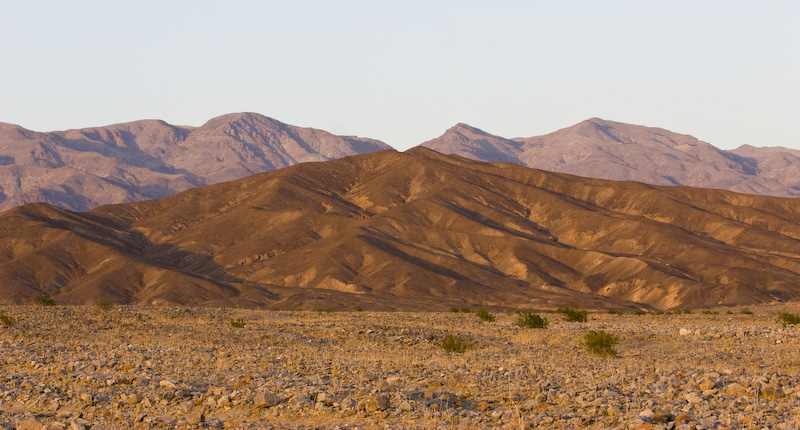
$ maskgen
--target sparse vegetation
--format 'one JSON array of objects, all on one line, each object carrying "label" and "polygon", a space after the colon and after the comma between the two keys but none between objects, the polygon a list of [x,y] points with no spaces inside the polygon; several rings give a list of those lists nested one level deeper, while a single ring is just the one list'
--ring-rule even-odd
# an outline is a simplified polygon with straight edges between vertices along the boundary
[{"label": "sparse vegetation", "polygon": [[476,313],[480,320],[486,322],[494,322],[496,317],[484,309],[479,309]]},{"label": "sparse vegetation", "polygon": [[524,311],[522,312],[518,312],[518,317],[516,325],[525,328],[537,328],[546,329],[549,323],[547,319],[537,314],[530,312]]},{"label": "sparse vegetation", "polygon": [[241,319],[231,319],[230,322],[231,326],[235,328],[243,328],[245,327],[245,323],[243,319],[239,318]]},{"label": "sparse vegetation", "polygon": [[102,298],[98,300],[97,300],[95,304],[100,309],[104,310],[108,310],[112,309],[114,305],[112,301],[106,298]]},{"label": "sparse vegetation", "polygon": [[708,310],[703,310],[701,313],[705,315],[718,315],[719,313],[719,312]]},{"label": "sparse vegetation", "polygon": [[55,305],[55,301],[49,295],[45,294],[41,295],[34,298],[34,302],[36,305],[43,306],[53,306]]},{"label": "sparse vegetation", "polygon": [[596,331],[592,330],[585,335],[584,342],[585,346],[594,354],[612,356],[616,356],[617,352],[614,348],[618,342],[618,338],[614,335],[601,330]]},{"label": "sparse vegetation", "polygon": [[363,312],[363,308],[362,308],[359,306],[354,309],[358,312]]},{"label": "sparse vegetation", "polygon": [[335,311],[331,308],[314,308],[313,311],[319,313],[327,313]]},{"label": "sparse vegetation", "polygon": [[459,311],[459,309],[455,307],[452,308],[451,307],[449,311],[453,313],[458,313]]},{"label": "sparse vegetation", "polygon": [[643,315],[647,315],[650,313],[645,310],[639,309],[637,309],[634,313],[635,315],[639,315],[639,316]]},{"label": "sparse vegetation", "polygon": [[675,314],[686,314],[688,315],[693,313],[691,309],[687,308],[682,308],[684,309],[677,310],[676,309]]},{"label": "sparse vegetation", "polygon": [[623,312],[619,310],[611,308],[607,310],[608,314],[617,315],[623,315]]},{"label": "sparse vegetation", "polygon": [[754,313],[748,308],[743,308],[740,312],[740,314],[747,315],[751,315]]},{"label": "sparse vegetation", "polygon": [[588,311],[575,309],[570,307],[564,308],[558,308],[556,312],[563,315],[565,321],[570,322],[579,322],[583,323],[588,321]]},{"label": "sparse vegetation", "polygon": [[464,307],[460,309],[460,312],[465,313],[470,313],[473,311],[469,308]]},{"label": "sparse vegetation", "polygon": [[800,314],[794,314],[786,312],[778,312],[778,316],[782,321],[784,326],[800,324]]},{"label": "sparse vegetation", "polygon": [[453,353],[462,353],[469,349],[470,345],[464,341],[458,336],[448,333],[442,340],[439,344],[439,346],[448,352]]},{"label": "sparse vegetation", "polygon": [[12,318],[4,314],[0,313],[0,324],[1,324],[5,327],[13,327],[15,324],[15,320]]}]

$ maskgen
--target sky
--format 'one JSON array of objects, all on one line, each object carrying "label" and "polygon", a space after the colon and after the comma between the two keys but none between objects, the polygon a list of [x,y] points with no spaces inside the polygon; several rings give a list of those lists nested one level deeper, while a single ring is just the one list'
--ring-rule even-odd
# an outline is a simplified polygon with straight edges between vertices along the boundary
[{"label": "sky", "polygon": [[800,2],[792,1],[565,1],[278,1],[72,1],[0,0],[0,120],[37,131],[52,131],[158,118],[173,124],[199,126],[215,116],[235,112],[256,112],[289,124],[378,139],[402,150],[436,137],[460,121],[507,138],[543,135],[593,117],[663,128],[694,136],[726,150],[742,145],[800,147]]}]

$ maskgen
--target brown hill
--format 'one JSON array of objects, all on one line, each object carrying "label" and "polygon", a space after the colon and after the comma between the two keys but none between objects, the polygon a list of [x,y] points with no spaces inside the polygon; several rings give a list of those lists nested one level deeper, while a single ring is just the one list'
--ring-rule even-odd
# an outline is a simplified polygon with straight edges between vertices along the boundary
[{"label": "brown hill", "polygon": [[46,202],[64,208],[82,211],[104,204],[130,202],[163,197],[194,187],[237,179],[256,173],[286,167],[300,162],[321,161],[388,149],[387,145],[375,140],[333,135],[321,130],[292,126],[254,113],[237,113],[214,118],[199,128],[174,126],[161,121],[147,120],[101,127],[60,132],[38,133],[14,125],[0,123],[0,211],[31,202]]},{"label": "brown hill", "polygon": [[102,207],[80,214],[41,204],[30,204],[0,214],[0,301],[14,303],[29,302],[35,295],[48,294],[63,303],[89,303],[104,298],[124,303],[240,304],[244,306],[437,309],[465,305],[516,307],[549,307],[572,302],[589,307],[674,307],[761,303],[796,298],[800,292],[800,200],[739,194],[723,191],[606,181],[535,170],[508,163],[482,163],[418,148],[405,153],[386,151],[321,163],[306,163],[221,184],[192,189],[164,199]]},{"label": "brown hill", "polygon": [[752,194],[792,197],[800,197],[800,158],[796,152],[782,148],[738,149],[734,151],[724,151],[691,136],[678,134],[662,129],[620,123],[594,118],[541,137],[506,139],[460,123],[441,136],[421,145],[445,154],[453,154],[484,161],[508,161],[534,168],[602,179],[628,180],[657,185],[681,185],[704,188],[723,189]]}]

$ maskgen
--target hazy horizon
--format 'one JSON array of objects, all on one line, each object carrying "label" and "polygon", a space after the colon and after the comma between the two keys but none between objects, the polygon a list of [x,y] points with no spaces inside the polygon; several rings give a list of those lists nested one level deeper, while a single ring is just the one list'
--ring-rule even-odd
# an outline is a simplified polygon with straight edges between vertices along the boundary
[{"label": "hazy horizon", "polygon": [[628,1],[559,3],[507,2],[489,7],[477,2],[452,2],[387,4],[367,2],[187,2],[114,4],[96,1],[35,3],[0,1],[0,37],[7,41],[5,65],[0,71],[0,120],[40,132],[99,126],[144,119],[161,119],[172,124],[198,126],[213,117],[233,112],[256,112],[290,124],[379,139],[401,151],[438,136],[460,121],[507,138],[546,134],[593,117],[655,127],[690,135],[726,150],[744,145],[800,148],[800,129],[794,126],[800,108],[800,29],[795,24],[800,5],[793,2],[675,2],[656,4]]}]

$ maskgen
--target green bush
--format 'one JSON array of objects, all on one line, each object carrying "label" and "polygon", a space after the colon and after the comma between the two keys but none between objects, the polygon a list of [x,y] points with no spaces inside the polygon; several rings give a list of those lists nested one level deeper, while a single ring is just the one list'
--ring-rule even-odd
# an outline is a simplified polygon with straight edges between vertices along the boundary
[{"label": "green bush", "polygon": [[16,324],[15,323],[14,319],[4,314],[0,314],[0,324],[1,324],[6,327],[12,327]]},{"label": "green bush", "polygon": [[639,315],[639,316],[643,315],[647,315],[650,313],[645,310],[639,309],[637,309],[634,313],[635,315]]},{"label": "green bush", "polygon": [[800,314],[793,314],[786,312],[778,312],[778,316],[783,322],[783,326],[789,325],[793,325],[800,324]]},{"label": "green bush", "polygon": [[579,310],[567,307],[568,308],[558,308],[556,312],[564,315],[564,320],[568,322],[588,322],[588,311],[583,310]]},{"label": "green bush", "polygon": [[451,308],[448,310],[453,313],[458,313],[459,311],[459,309],[455,307]]},{"label": "green bush", "polygon": [[608,314],[615,315],[623,315],[623,312],[619,310],[611,308],[607,310]]},{"label": "green bush", "polygon": [[481,321],[490,322],[494,322],[495,320],[495,316],[491,314],[484,309],[483,309],[476,311],[476,314],[479,318]]},{"label": "green bush", "polygon": [[98,308],[104,310],[108,310],[112,309],[114,305],[112,301],[106,298],[102,298],[102,299],[97,300],[95,304]]},{"label": "green bush", "polygon": [[36,305],[43,306],[53,306],[55,305],[55,301],[49,295],[45,294],[41,295],[34,298],[34,302]]},{"label": "green bush", "polygon": [[546,329],[549,323],[547,319],[536,314],[531,312],[523,311],[525,312],[518,312],[518,317],[516,325],[525,328],[537,328]]},{"label": "green bush", "polygon": [[470,313],[473,311],[469,308],[467,308],[465,307],[460,309],[460,312],[465,313]]},{"label": "green bush", "polygon": [[599,355],[616,356],[617,352],[614,348],[618,342],[618,338],[614,335],[601,330],[597,331],[592,330],[587,333],[584,340],[585,346],[593,353]]},{"label": "green bush", "polygon": [[754,313],[748,308],[743,308],[740,312],[740,314],[747,315],[751,315]]},{"label": "green bush", "polygon": [[329,313],[335,311],[331,308],[314,308],[313,311],[319,313]]},{"label": "green bush", "polygon": [[231,319],[230,322],[231,326],[235,328],[243,328],[245,327],[245,323],[243,319]]},{"label": "green bush", "polygon": [[439,346],[448,352],[453,353],[463,353],[471,346],[464,341],[459,337],[449,332],[442,340],[439,344]]}]

